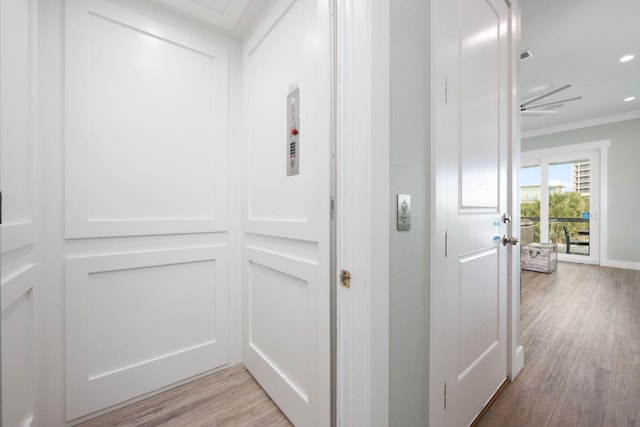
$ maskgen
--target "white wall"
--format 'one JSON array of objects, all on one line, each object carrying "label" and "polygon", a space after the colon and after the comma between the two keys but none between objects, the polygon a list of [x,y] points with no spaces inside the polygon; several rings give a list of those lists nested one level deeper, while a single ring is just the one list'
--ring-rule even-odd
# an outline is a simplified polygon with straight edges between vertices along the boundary
[{"label": "white wall", "polygon": [[[429,356],[430,280],[430,206],[430,80],[430,2],[414,0],[391,1],[391,42],[390,187],[392,199],[390,203],[390,282],[389,286],[390,308],[390,392],[389,425],[404,426],[423,426],[429,423]],[[412,195],[412,230],[399,232],[396,227],[396,196],[399,192]]]},{"label": "white wall", "polygon": [[[240,285],[239,218],[227,213],[239,210],[239,178],[227,171],[237,165],[237,142],[241,92],[240,43],[140,2],[66,1],[42,0],[39,12],[39,168],[42,172],[41,213],[42,278],[46,278],[37,306],[38,354],[38,414],[39,425],[56,426],[125,400],[240,361]],[[97,15],[86,16],[88,4]]]},{"label": "white wall", "polygon": [[607,204],[603,209],[607,209],[607,259],[600,260],[603,265],[625,268],[640,269],[640,231],[637,214],[640,210],[640,200],[637,196],[634,186],[640,181],[640,169],[637,164],[640,157],[640,119],[628,120],[554,133],[530,137],[522,139],[522,152],[526,151],[601,140],[611,140],[608,152],[608,167],[607,188],[601,190],[601,197],[606,190]]}]

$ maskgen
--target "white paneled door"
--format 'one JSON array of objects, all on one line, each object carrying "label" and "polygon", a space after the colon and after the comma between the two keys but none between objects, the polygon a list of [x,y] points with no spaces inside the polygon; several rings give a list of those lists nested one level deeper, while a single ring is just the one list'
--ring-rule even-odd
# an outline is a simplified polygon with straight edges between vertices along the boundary
[{"label": "white paneled door", "polygon": [[33,127],[34,107],[33,103],[34,89],[35,28],[36,2],[29,0],[0,0],[0,189],[2,193],[2,224],[0,228],[1,265],[2,361],[2,426],[31,426],[34,419],[35,409],[35,381],[36,364],[34,347],[35,337],[34,296],[38,283],[38,267],[35,254],[34,225],[34,148]]},{"label": "white paneled door", "polygon": [[442,97],[438,108],[444,120],[437,127],[437,145],[442,163],[436,167],[441,178],[437,193],[443,202],[441,228],[435,231],[444,240],[436,252],[442,256],[434,298],[436,334],[442,347],[436,350],[441,364],[437,369],[444,369],[444,383],[437,387],[439,400],[433,399],[436,413],[444,407],[443,426],[466,426],[472,422],[507,378],[507,279],[509,247],[504,245],[502,239],[509,229],[502,216],[509,211],[507,203],[507,176],[509,137],[509,6],[505,0],[457,0],[452,2],[441,2],[436,17],[445,19],[448,28],[439,34],[444,35],[440,49],[446,54]]},{"label": "white paneled door", "polygon": [[[330,80],[330,18],[327,1],[307,0],[282,0],[277,2],[244,44],[246,127],[245,149],[243,231],[243,296],[244,318],[243,357],[245,365],[284,413],[297,426],[330,425],[330,279],[329,266],[331,101]],[[288,175],[288,163],[298,161],[298,174]],[[299,110],[287,96],[297,89]],[[290,145],[292,130],[300,140],[297,148]],[[299,128],[294,130],[296,120],[292,115],[299,115]]]}]

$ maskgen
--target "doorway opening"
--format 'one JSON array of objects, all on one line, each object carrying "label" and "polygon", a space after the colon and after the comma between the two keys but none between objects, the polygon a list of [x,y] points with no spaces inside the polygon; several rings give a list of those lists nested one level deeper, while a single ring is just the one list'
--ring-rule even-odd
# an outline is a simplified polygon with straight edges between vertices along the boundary
[{"label": "doorway opening", "polygon": [[558,260],[563,261],[599,264],[604,222],[602,218],[602,201],[606,196],[606,187],[603,183],[606,176],[601,169],[603,153],[609,142],[601,141],[592,143],[565,146],[547,149],[522,152],[520,176],[521,239],[523,244],[532,242],[553,243],[558,244]]}]

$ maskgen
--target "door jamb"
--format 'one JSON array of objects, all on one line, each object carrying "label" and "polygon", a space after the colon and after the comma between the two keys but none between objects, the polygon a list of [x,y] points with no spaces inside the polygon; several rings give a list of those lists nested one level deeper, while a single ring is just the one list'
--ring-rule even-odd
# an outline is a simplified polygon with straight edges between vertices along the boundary
[{"label": "door jamb", "polygon": [[389,231],[389,50],[390,0],[347,0],[337,3],[337,95],[336,160],[337,196],[336,202],[337,242],[337,261],[336,276],[342,268],[351,272],[351,287],[347,290],[336,277],[337,289],[338,334],[337,375],[338,425],[387,426],[389,418]]},{"label": "door jamb", "polygon": [[[509,85],[511,89],[511,95],[509,99],[510,107],[509,134],[511,138],[508,156],[508,203],[511,211],[512,221],[509,225],[510,236],[516,236],[520,239],[520,179],[521,131],[520,98],[520,67],[521,29],[520,0],[514,0],[510,5],[509,34],[509,47],[511,54],[511,61],[509,67]],[[520,373],[524,365],[524,349],[520,341],[520,246],[510,248],[508,257],[509,269],[508,273],[507,346],[509,353],[507,359],[507,374],[511,382]]]}]

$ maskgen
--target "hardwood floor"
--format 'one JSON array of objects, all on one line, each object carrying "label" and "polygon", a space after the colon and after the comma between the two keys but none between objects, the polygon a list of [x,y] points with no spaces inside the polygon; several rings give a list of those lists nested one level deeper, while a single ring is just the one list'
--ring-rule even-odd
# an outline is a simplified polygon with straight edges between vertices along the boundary
[{"label": "hardwood floor", "polygon": [[521,341],[525,349],[525,365],[519,376],[503,392],[479,422],[478,426],[561,426],[565,427],[580,426],[640,426],[640,271],[606,268],[581,264],[559,263],[557,271],[551,274],[523,271],[521,289]]},{"label": "hardwood floor", "polygon": [[[563,426],[602,427],[640,426],[640,272],[561,262],[556,272],[550,274],[522,271],[521,340],[525,348],[525,367],[514,382],[508,385],[477,425],[488,427]],[[242,366],[238,365],[84,423],[80,427],[133,426],[292,426],[289,422]]]},{"label": "hardwood floor", "polygon": [[241,364],[227,369],[168,391],[124,408],[104,415],[79,425],[79,427],[130,427],[173,426],[177,427],[250,426],[266,426],[283,427],[292,425]]}]

